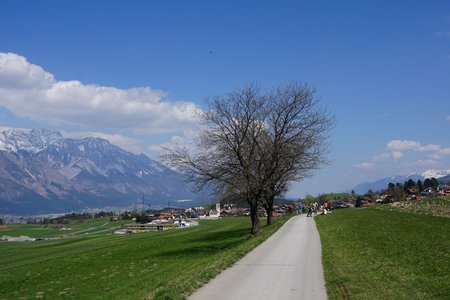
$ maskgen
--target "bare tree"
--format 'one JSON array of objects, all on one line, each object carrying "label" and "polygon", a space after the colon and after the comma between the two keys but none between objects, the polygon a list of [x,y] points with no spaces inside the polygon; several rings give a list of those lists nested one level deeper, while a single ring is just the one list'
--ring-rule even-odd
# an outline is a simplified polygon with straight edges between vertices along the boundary
[{"label": "bare tree", "polygon": [[224,97],[217,97],[207,103],[209,108],[199,115],[202,122],[202,129],[197,142],[197,153],[189,153],[184,149],[178,149],[166,153],[163,157],[164,161],[176,166],[183,173],[187,175],[189,180],[195,183],[199,190],[207,186],[214,188],[215,192],[223,196],[237,195],[245,200],[249,204],[252,223],[251,233],[256,234],[260,231],[258,213],[258,201],[262,193],[258,179],[259,175],[253,164],[259,160],[258,141],[264,125],[261,121],[263,117],[263,100],[259,94],[259,89],[254,85],[250,85],[242,89],[229,94]]},{"label": "bare tree", "polygon": [[328,152],[327,134],[334,125],[334,119],[329,112],[319,107],[319,103],[315,96],[316,91],[308,86],[296,83],[280,87],[274,92],[266,96],[265,107],[265,120],[267,127],[267,134],[260,149],[265,152],[265,161],[264,178],[266,189],[262,200],[268,216],[267,221],[269,226],[272,222],[273,205],[275,197],[283,195],[287,191],[290,182],[299,181],[312,175],[312,172],[327,163],[325,156]]},{"label": "bare tree", "polygon": [[190,153],[183,148],[167,152],[163,157],[165,161],[175,165],[200,189],[211,185],[217,193],[223,196],[237,195],[249,203],[252,222],[251,234],[256,234],[260,231],[258,213],[258,206],[262,204],[268,215],[268,224],[272,224],[273,200],[287,191],[290,182],[300,180],[311,175],[312,171],[325,163],[324,155],[327,151],[326,134],[333,125],[334,121],[327,112],[318,108],[314,90],[305,85],[293,84],[278,89],[273,93],[262,94],[257,86],[251,85],[222,97],[217,97],[208,102],[208,109],[200,114],[203,128],[197,141],[197,153]]}]

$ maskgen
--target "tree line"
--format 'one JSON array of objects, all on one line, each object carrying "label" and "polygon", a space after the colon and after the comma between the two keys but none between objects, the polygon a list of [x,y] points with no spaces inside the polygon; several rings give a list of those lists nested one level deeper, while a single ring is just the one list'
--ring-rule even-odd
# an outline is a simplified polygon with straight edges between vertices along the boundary
[{"label": "tree line", "polygon": [[[403,183],[395,183],[389,182],[387,188],[383,190],[377,192],[378,194],[382,194],[386,193],[391,195],[396,201],[400,201],[404,200],[406,195],[414,191],[416,193],[421,193],[428,189],[436,190],[439,185],[439,181],[435,177],[431,178],[426,178],[422,183],[422,180],[418,179],[417,182],[412,179],[410,179],[402,184]],[[369,189],[366,195],[372,199],[376,193],[370,189]]]}]

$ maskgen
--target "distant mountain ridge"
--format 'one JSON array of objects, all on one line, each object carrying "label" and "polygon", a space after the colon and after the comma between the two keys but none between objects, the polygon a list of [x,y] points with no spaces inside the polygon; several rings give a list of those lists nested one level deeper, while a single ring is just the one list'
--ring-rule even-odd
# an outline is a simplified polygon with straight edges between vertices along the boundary
[{"label": "distant mountain ridge", "polygon": [[361,194],[366,193],[370,189],[374,191],[377,191],[382,189],[386,189],[390,182],[395,183],[403,183],[411,179],[415,181],[419,180],[419,179],[423,181],[427,178],[435,178],[444,182],[450,180],[450,170],[436,170],[432,169],[419,173],[415,173],[407,175],[399,175],[391,177],[387,177],[371,182],[365,182],[357,185],[352,188],[356,193]]},{"label": "distant mountain ridge", "polygon": [[0,214],[33,214],[79,210],[86,208],[113,206],[125,207],[137,202],[138,198],[144,197],[151,204],[166,205],[171,200],[173,205],[177,199],[192,199],[199,195],[193,194],[189,185],[182,181],[181,175],[143,154],[137,155],[126,151],[104,139],[89,137],[81,139],[64,138],[59,131],[41,130],[8,129],[0,133]]}]

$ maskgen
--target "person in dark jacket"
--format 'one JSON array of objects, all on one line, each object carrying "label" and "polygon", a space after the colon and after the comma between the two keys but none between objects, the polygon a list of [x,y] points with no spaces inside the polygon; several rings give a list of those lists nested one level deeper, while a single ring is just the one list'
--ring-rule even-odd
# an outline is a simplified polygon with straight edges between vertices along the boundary
[{"label": "person in dark jacket", "polygon": [[308,210],[307,217],[312,217],[313,210],[312,205],[309,205]]}]

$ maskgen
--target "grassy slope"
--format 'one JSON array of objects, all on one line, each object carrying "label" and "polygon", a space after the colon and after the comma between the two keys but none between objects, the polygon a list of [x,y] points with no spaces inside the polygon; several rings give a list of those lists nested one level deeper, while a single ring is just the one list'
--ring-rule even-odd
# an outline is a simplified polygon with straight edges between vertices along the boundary
[{"label": "grassy slope", "polygon": [[341,210],[329,215],[316,217],[316,222],[320,233],[323,252],[323,260],[327,291],[330,299],[450,299],[450,219],[423,215],[418,215],[394,211],[385,211],[373,208],[365,209],[351,209]]},{"label": "grassy slope", "polygon": [[424,214],[428,215],[446,217],[450,217],[450,197],[445,197],[441,196],[439,197],[434,197],[418,200],[407,201],[397,202],[381,206],[380,207],[381,209],[390,210],[403,211],[416,214]]},{"label": "grassy slope", "polygon": [[54,299],[66,296],[76,299],[181,299],[212,278],[261,242],[277,229],[287,219],[278,219],[274,225],[269,228],[265,227],[263,233],[255,238],[249,235],[250,218],[228,218],[220,220],[204,220],[198,227],[162,232],[155,232],[125,236],[117,236],[106,234],[51,241],[43,241],[28,243],[0,243],[0,299],[17,299],[21,297]]}]

